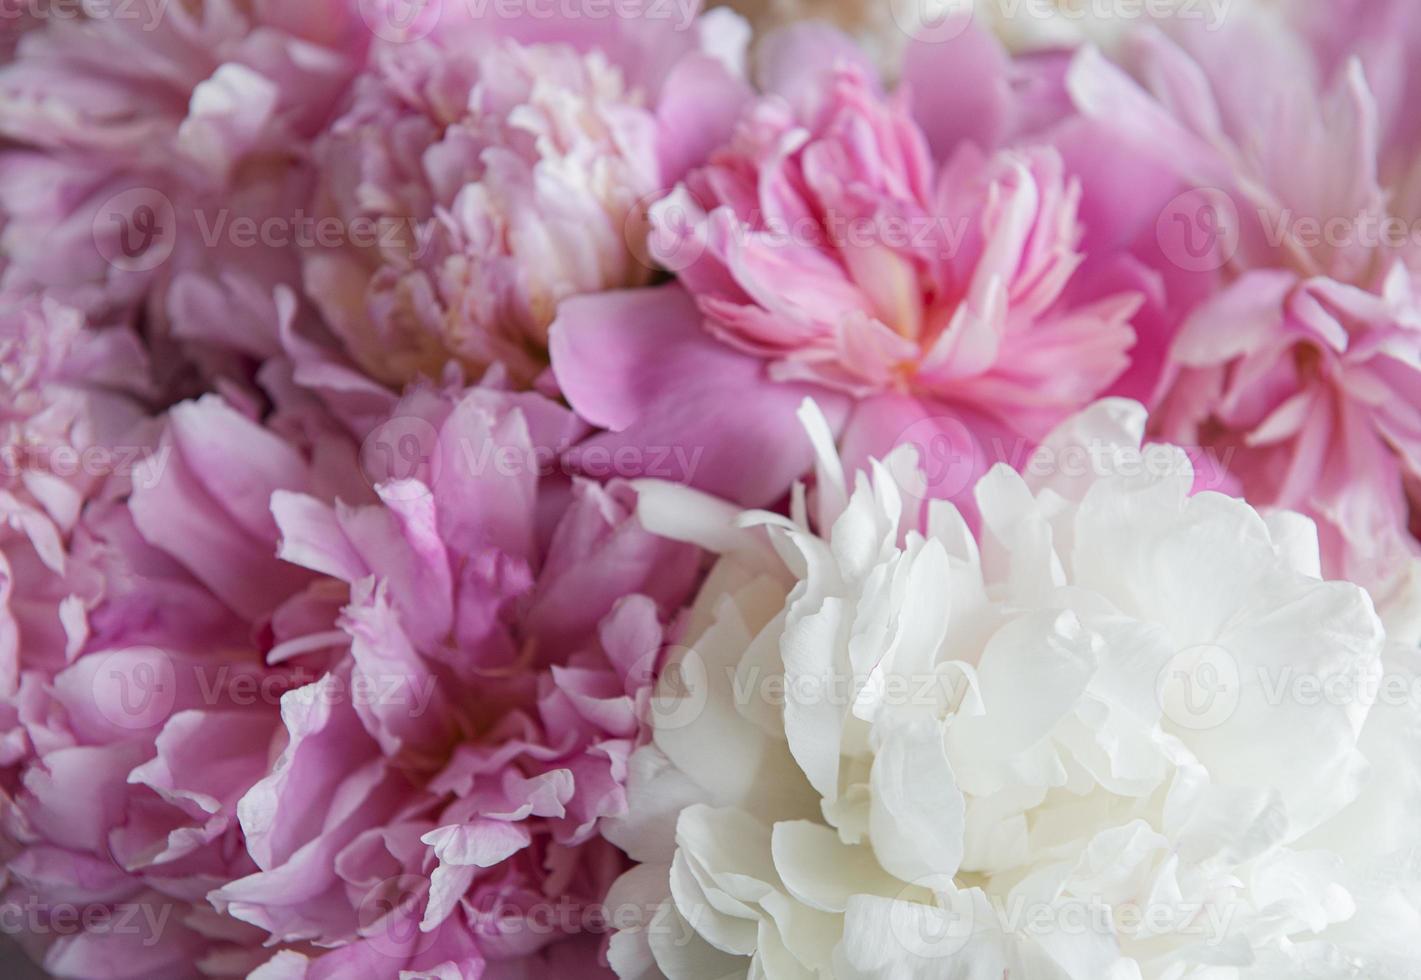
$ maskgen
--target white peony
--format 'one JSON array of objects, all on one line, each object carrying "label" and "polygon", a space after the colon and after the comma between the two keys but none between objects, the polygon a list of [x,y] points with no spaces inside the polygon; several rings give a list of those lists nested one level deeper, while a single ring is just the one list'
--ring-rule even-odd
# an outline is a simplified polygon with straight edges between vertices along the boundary
[{"label": "white peony", "polygon": [[976,489],[984,523],[979,542],[951,504],[931,505],[925,534],[906,527],[904,492],[916,465],[908,448],[847,484],[822,417],[808,403],[802,415],[820,451],[812,522],[801,492],[792,519],[735,510],[691,490],[643,485],[643,520],[656,532],[701,544],[723,555],[693,610],[689,646],[676,652],[661,678],[654,743],[633,756],[630,816],[609,832],[641,864],[620,880],[608,902],[621,925],[608,954],[620,977],[935,980],[1197,980],[1335,978],[1394,980],[1421,976],[1421,733],[1414,651],[1390,649],[1368,596],[1354,585],[1319,580],[1316,533],[1296,515],[1262,516],[1242,501],[1192,490],[1192,466],[1179,448],[1141,445],[1146,415],[1134,402],[1101,402],[1051,436],[1021,474],[999,466]]}]

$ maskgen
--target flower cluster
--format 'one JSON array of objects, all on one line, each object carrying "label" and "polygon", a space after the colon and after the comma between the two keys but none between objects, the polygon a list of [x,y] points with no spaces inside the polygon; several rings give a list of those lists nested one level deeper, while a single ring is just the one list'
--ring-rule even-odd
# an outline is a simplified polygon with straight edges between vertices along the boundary
[{"label": "flower cluster", "polygon": [[1421,84],[1421,18],[1412,0],[892,4],[670,0],[0,0],[0,951],[67,980],[417,978],[1244,980],[1416,976],[1421,967],[1421,521],[1421,132],[1410,106]]}]

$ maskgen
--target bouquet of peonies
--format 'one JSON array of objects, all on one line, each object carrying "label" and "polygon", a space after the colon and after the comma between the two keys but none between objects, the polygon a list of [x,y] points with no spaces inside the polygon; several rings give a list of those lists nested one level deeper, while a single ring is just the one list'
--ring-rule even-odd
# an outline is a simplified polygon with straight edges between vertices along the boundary
[{"label": "bouquet of peonies", "polygon": [[66,978],[826,980],[1414,980],[1421,978],[1421,464],[1421,6],[1413,0],[1137,0],[767,4],[757,13],[669,0],[0,0],[0,937],[0,974]]}]

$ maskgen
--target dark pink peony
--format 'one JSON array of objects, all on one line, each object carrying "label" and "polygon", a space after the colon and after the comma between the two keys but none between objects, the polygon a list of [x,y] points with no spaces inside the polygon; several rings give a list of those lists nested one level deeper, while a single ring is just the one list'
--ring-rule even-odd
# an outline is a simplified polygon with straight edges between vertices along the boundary
[{"label": "dark pink peony", "polygon": [[957,496],[992,462],[1020,451],[1107,388],[1125,371],[1134,336],[1129,321],[1140,300],[1102,260],[1089,265],[1082,250],[1081,187],[1060,152],[1038,136],[1064,120],[1057,58],[1011,61],[989,37],[970,29],[950,45],[920,43],[909,51],[902,89],[889,95],[847,40],[826,29],[802,27],[765,39],[760,76],[771,92],[747,110],[732,141],[652,210],[654,255],[679,274],[678,284],[651,291],[595,296],[569,303],[554,329],[554,369],[575,409],[611,433],[599,438],[608,445],[689,446],[705,455],[695,483],[756,506],[773,502],[808,468],[807,449],[796,448],[794,410],[807,394],[817,399],[852,459],[880,456],[900,441],[916,442],[946,466],[929,471],[931,496]]}]

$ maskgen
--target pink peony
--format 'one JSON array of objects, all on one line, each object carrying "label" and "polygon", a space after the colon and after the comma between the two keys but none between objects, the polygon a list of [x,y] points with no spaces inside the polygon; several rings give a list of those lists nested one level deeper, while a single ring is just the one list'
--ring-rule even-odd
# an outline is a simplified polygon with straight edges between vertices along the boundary
[{"label": "pink peony", "polygon": [[[70,661],[55,668],[29,658],[33,648],[25,646],[20,691],[12,704],[33,754],[9,772],[0,830],[7,854],[6,916],[40,915],[29,943],[31,953],[53,976],[69,978],[241,976],[261,962],[260,932],[215,911],[206,900],[208,890],[251,870],[236,821],[236,799],[264,772],[278,714],[254,693],[296,686],[298,674],[280,677],[264,666],[244,620],[222,606],[165,553],[146,544],[122,508],[96,507],[87,513],[75,550],[99,580],[99,599],[83,622],[90,635]],[[58,917],[77,908],[85,913],[82,930]]]},{"label": "pink peony", "polygon": [[141,414],[147,367],[133,337],[121,328],[91,329],[77,313],[48,300],[20,300],[0,316],[0,370],[6,472],[0,491],[7,521],[0,533],[0,666],[0,846],[6,859],[0,901],[7,923],[25,923],[27,949],[56,978],[239,975],[255,963],[241,959],[244,925],[217,915],[204,900],[206,890],[248,868],[235,833],[235,796],[261,772],[275,724],[232,699],[229,684],[263,671],[245,622],[215,600],[164,553],[144,540],[122,502],[132,489],[155,481],[170,458],[154,448]]},{"label": "pink peony", "polygon": [[[367,435],[361,457],[379,499],[346,503],[309,486],[275,492],[268,508],[231,508],[224,539],[197,540],[211,525],[172,526],[194,572],[231,601],[255,610],[284,594],[269,620],[268,663],[314,670],[314,681],[282,696],[279,753],[236,807],[253,872],[212,891],[215,907],[270,934],[268,942],[285,948],[257,974],[262,977],[397,976],[406,970],[460,977],[568,959],[563,939],[583,950],[571,957],[596,972],[597,908],[624,861],[596,832],[601,818],[625,813],[625,760],[641,738],[645,704],[667,621],[694,587],[697,553],[650,536],[634,523],[630,488],[567,480],[554,471],[559,452],[582,434],[581,422],[541,396],[511,394],[494,387],[411,389],[388,420]],[[270,484],[272,451],[213,432],[209,442],[226,448],[193,470],[192,479],[208,488]],[[275,532],[293,582],[243,573],[245,548]],[[193,486],[181,478],[151,502],[155,519]]]},{"label": "pink peony", "polygon": [[472,19],[452,10],[416,38],[377,42],[347,108],[318,148],[323,173],[317,207],[322,217],[365,235],[307,255],[305,284],[346,351],[369,375],[396,385],[422,375],[435,378],[450,359],[477,373],[498,361],[524,387],[546,367],[547,330],[559,302],[567,296],[647,283],[652,273],[640,252],[645,200],[671,186],[724,138],[748,93],[738,76],[746,28],[726,11],[684,23],[648,5],[645,14],[566,23],[537,17]]},{"label": "pink peony", "polygon": [[70,546],[86,502],[108,496],[141,464],[143,396],[147,394],[147,364],[134,336],[122,329],[91,330],[79,313],[50,299],[0,297],[0,696],[11,704],[1,708],[0,766],[11,766],[31,749],[12,709],[27,670],[37,667],[50,677],[86,642],[85,609],[93,600],[95,584],[89,570],[71,559]]},{"label": "pink peony", "polygon": [[[600,820],[625,813],[626,759],[641,740],[651,679],[672,618],[696,583],[698,554],[639,529],[630,488],[568,479],[557,471],[558,454],[584,432],[572,413],[536,395],[511,394],[494,385],[413,388],[378,426],[348,427],[290,387],[291,375],[266,371],[277,410],[261,425],[245,406],[212,396],[170,410],[145,471],[90,502],[67,539],[71,568],[83,570],[88,591],[44,636],[28,631],[29,602],[12,617],[23,629],[18,678],[1,706],[7,734],[0,828],[9,871],[0,901],[11,916],[72,906],[106,911],[109,920],[73,933],[39,923],[29,949],[56,977],[261,976],[392,976],[406,970],[552,969],[596,973],[602,899],[625,860],[597,834]],[[319,360],[302,360],[294,373],[323,382],[327,394],[352,380]]]},{"label": "pink peony", "polygon": [[1160,392],[1156,428],[1168,440],[1206,446],[1228,462],[1235,481],[1251,503],[1299,510],[1318,520],[1327,575],[1352,579],[1370,587],[1398,633],[1421,635],[1419,547],[1408,530],[1407,484],[1421,476],[1421,175],[1416,164],[1421,135],[1409,105],[1421,82],[1416,66],[1415,4],[1382,2],[1353,18],[1344,5],[1309,21],[1319,43],[1308,47],[1298,33],[1266,20],[1234,19],[1223,34],[1140,34],[1127,49],[1127,63],[1142,84],[1091,52],[1082,54],[1072,70],[1071,89],[1078,104],[1174,178],[1179,196],[1164,216],[1189,237],[1157,254],[1164,275],[1179,283],[1182,265],[1197,282],[1168,296],[1166,325],[1178,324]]},{"label": "pink peony", "polygon": [[[173,337],[209,359],[232,352],[263,359],[279,351],[270,302],[274,286],[300,282],[295,249],[310,191],[309,141],[323,128],[362,58],[370,33],[352,0],[294,4],[273,0],[200,0],[180,3],[98,5],[88,14],[69,4],[21,36],[14,58],[0,68],[0,137],[14,142],[0,150],[0,238],[6,258],[0,281],[9,288],[39,289],[106,320],[144,313],[154,339]],[[164,362],[165,377],[177,368]]]},{"label": "pink peony", "polygon": [[[54,976],[71,978],[242,976],[268,958],[260,930],[215,910],[206,897],[212,889],[255,871],[238,823],[237,800],[267,772],[281,728],[279,695],[314,681],[327,664],[322,654],[267,663],[276,610],[315,577],[276,558],[278,534],[268,503],[276,490],[340,494],[356,502],[375,498],[358,470],[354,440],[329,418],[314,442],[317,411],[277,390],[271,424],[290,430],[285,437],[256,423],[247,412],[214,396],[173,407],[156,433],[150,423],[124,430],[121,444],[94,436],[140,415],[121,387],[143,379],[142,364],[117,357],[131,339],[122,330],[91,331],[63,308],[33,302],[6,330],[6,380],[25,460],[64,460],[61,445],[74,446],[83,460],[109,460],[105,478],[57,485],[33,465],[7,493],[32,507],[20,513],[27,536],[7,535],[2,553],[17,575],[3,618],[12,673],[0,707],[5,752],[0,761],[0,836],[7,864],[0,904],[7,921],[25,924],[27,950]],[[41,560],[57,534],[62,562],[49,569]],[[42,499],[48,508],[41,523],[33,506]],[[135,460],[116,452],[143,449]],[[20,495],[30,485],[46,493]]]},{"label": "pink peony", "polygon": [[692,482],[755,506],[776,501],[809,466],[807,451],[795,438],[794,409],[807,394],[819,401],[851,459],[881,456],[899,441],[916,442],[935,457],[926,492],[956,497],[995,459],[1015,455],[1109,386],[1127,368],[1137,297],[1082,253],[1081,185],[1042,134],[1060,122],[1059,58],[1011,61],[988,36],[969,30],[950,44],[917,43],[907,54],[903,89],[888,96],[847,40],[823,27],[785,31],[765,41],[760,75],[771,92],[747,111],[733,140],[652,211],[654,255],[679,273],[680,284],[653,291],[591,297],[568,304],[554,329],[554,365],[561,386],[581,415],[612,432],[598,439],[613,446],[695,446],[705,457]]}]

